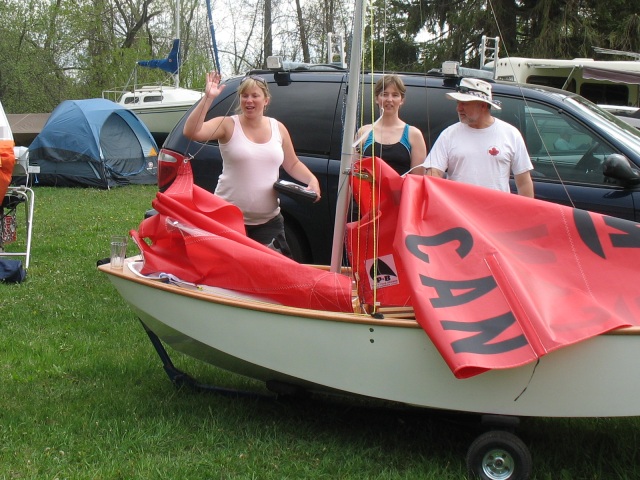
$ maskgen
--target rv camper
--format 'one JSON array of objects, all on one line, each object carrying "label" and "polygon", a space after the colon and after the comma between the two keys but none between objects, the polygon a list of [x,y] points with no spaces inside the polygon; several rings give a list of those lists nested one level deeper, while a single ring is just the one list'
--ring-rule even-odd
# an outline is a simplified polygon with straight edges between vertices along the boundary
[{"label": "rv camper", "polygon": [[[482,68],[493,71],[494,79],[549,86],[577,93],[601,106],[609,106],[640,107],[640,54],[597,48],[593,48],[597,53],[627,56],[634,59],[628,60],[596,60],[589,58],[561,59],[542,59],[515,57],[497,58],[497,39],[484,39],[481,48],[482,52],[489,50],[496,53],[487,57],[487,63],[483,61]],[[489,42],[493,42],[496,46],[487,46]]]}]

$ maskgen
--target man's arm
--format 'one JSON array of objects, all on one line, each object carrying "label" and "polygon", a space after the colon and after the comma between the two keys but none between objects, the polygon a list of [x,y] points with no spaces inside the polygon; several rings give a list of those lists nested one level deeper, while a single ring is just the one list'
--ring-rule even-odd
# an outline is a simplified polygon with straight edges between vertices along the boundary
[{"label": "man's arm", "polygon": [[428,176],[433,176],[441,178],[445,177],[444,176],[444,172],[438,169],[433,167],[430,167],[425,170],[425,175]]},{"label": "man's arm", "polygon": [[519,195],[526,196],[534,199],[534,188],[532,179],[530,171],[528,171],[514,176],[515,181],[517,189]]}]

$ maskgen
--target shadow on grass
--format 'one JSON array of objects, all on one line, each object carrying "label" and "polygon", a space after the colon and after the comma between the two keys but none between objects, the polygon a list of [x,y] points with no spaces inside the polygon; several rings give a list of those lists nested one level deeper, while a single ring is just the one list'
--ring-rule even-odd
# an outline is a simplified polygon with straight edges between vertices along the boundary
[{"label": "shadow on grass", "polygon": [[[401,477],[418,471],[427,472],[422,478],[464,478],[467,449],[476,437],[488,428],[480,423],[480,415],[403,406],[367,399],[315,394],[280,395],[276,398],[260,395],[269,394],[262,384],[209,366],[199,369],[201,381],[232,389],[237,388],[255,395],[234,397],[187,386],[176,388],[167,380],[162,390],[172,389],[173,404],[165,404],[165,409],[182,409],[190,405],[188,413],[196,423],[201,416],[218,425],[223,424],[225,431],[243,432],[249,424],[254,436],[271,435],[290,436],[292,442],[319,442],[335,456],[337,451],[349,452],[344,455],[362,454],[372,471],[388,471]],[[530,449],[533,459],[534,479],[628,479],[639,478],[637,443],[638,420],[603,418],[575,419],[524,418],[514,431]]]}]

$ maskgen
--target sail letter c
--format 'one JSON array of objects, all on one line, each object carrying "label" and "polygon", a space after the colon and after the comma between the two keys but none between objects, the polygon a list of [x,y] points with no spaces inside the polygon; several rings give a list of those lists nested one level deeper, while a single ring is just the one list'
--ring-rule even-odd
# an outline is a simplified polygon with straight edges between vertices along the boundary
[{"label": "sail letter c", "polygon": [[456,227],[442,232],[436,235],[431,236],[407,235],[405,240],[405,244],[410,253],[422,260],[429,263],[429,255],[420,250],[419,246],[438,246],[446,243],[455,241],[459,242],[459,246],[455,250],[460,258],[464,258],[471,250],[473,246],[473,237],[469,231],[460,227]]}]

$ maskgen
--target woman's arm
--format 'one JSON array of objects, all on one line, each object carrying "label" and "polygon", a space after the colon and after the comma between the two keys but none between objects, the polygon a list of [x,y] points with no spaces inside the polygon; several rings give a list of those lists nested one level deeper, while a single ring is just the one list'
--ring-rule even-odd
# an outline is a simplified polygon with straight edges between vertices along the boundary
[{"label": "woman's arm", "polygon": [[280,122],[278,123],[283,143],[284,158],[283,165],[284,170],[293,178],[307,185],[307,188],[315,192],[317,196],[315,202],[319,201],[321,197],[319,182],[313,173],[299,159],[296,154],[288,131],[284,125]]},{"label": "woman's arm", "polygon": [[357,154],[363,155],[363,149],[364,143],[368,135],[372,129],[372,124],[367,124],[359,128],[355,135],[354,142],[357,142],[354,149],[354,154],[359,155]]}]

